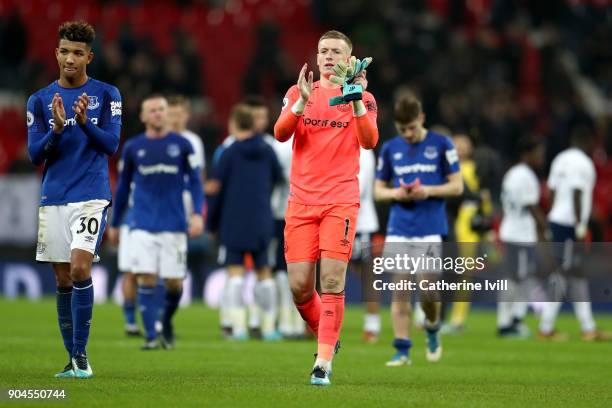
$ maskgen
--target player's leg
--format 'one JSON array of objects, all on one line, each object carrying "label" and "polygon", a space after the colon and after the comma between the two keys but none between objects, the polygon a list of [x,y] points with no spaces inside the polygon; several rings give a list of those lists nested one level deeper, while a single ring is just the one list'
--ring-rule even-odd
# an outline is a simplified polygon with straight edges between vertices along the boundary
[{"label": "player's leg", "polygon": [[278,293],[276,283],[272,275],[271,269],[267,264],[267,251],[260,251],[264,254],[253,254],[257,275],[257,279],[254,289],[254,299],[261,313],[261,325],[262,339],[266,341],[272,341],[279,340],[283,337],[276,329],[276,323],[278,312]]},{"label": "player's leg", "polygon": [[319,215],[316,206],[308,206],[289,202],[286,213],[285,238],[284,252],[287,265],[288,279],[294,303],[299,313],[309,329],[314,335],[318,335],[321,306],[321,299],[315,288],[316,262],[319,256]]},{"label": "player's leg", "polygon": [[160,258],[159,279],[165,282],[164,298],[162,310],[157,316],[162,316],[161,320],[162,324],[162,344],[166,349],[170,349],[174,347],[174,335],[173,318],[178,308],[183,289],[183,281],[187,274],[187,235],[184,233],[165,232],[158,234],[159,242],[161,247]]},{"label": "player's leg", "polygon": [[311,379],[311,384],[318,385],[330,385],[329,379],[332,369],[332,359],[338,348],[339,338],[344,316],[345,300],[345,285],[347,265],[350,258],[355,235],[356,220],[359,206],[355,205],[337,205],[327,206],[322,211],[319,231],[321,254],[320,272],[321,298],[321,313],[319,321],[318,342],[318,351]]},{"label": "player's leg", "polygon": [[56,284],[56,302],[58,322],[65,348],[68,354],[68,364],[59,372],[54,376],[57,378],[73,378],[74,376],[71,359],[73,347],[73,333],[72,312],[71,308],[72,300],[73,285],[70,273],[70,263],[54,263],[52,266],[55,274]]},{"label": "player's leg", "polygon": [[380,292],[373,289],[373,285],[376,275],[372,273],[372,262],[370,233],[357,233],[354,242],[349,270],[353,270],[359,275],[362,285],[362,297],[365,304],[365,310],[363,332],[364,341],[368,343],[376,343],[380,334],[381,326],[381,321],[379,311],[379,304]]},{"label": "player's leg", "polygon": [[[450,298],[442,302],[442,321],[448,320],[448,322],[442,324],[440,333],[445,334],[456,335],[461,334],[464,330],[470,308],[470,291],[458,291]],[[457,256],[473,258],[479,256],[480,245],[475,243],[462,243],[462,239],[458,239],[459,242],[446,242],[445,247],[445,256]],[[470,270],[462,276],[452,273],[450,279],[456,282],[464,278],[471,281],[471,276],[474,272]],[[451,316],[446,320],[446,315]],[[473,239],[467,239],[468,242]],[[448,276],[444,277],[448,280]]]},{"label": "player's leg", "polygon": [[133,336],[140,337],[142,334],[136,322],[136,302],[137,282],[136,275],[130,272],[124,272],[122,275],[123,278],[122,283],[123,305],[123,310],[125,322],[125,332],[127,336]]},{"label": "player's leg", "polygon": [[137,287],[136,276],[130,272],[131,264],[131,249],[129,240],[130,236],[130,231],[127,225],[120,226],[120,232],[117,257],[118,261],[118,268],[122,276],[122,287],[124,323],[125,332],[127,336],[141,336],[142,334],[136,323],[136,289]]},{"label": "player's leg", "polygon": [[561,300],[565,294],[566,278],[566,273],[571,263],[571,255],[573,244],[574,235],[573,228],[563,226],[553,223],[549,223],[553,238],[553,252],[557,265],[557,270],[550,278],[548,284],[548,302],[544,303],[540,319],[538,335],[539,339],[554,341],[566,341],[570,337],[565,333],[557,332],[555,328],[556,320],[562,304]]},{"label": "player's leg", "polygon": [[87,359],[86,347],[88,342],[93,311],[94,292],[91,271],[94,255],[86,250],[78,249],[72,249],[70,271],[73,284],[73,291],[71,308],[72,310],[73,332],[73,367],[76,378],[90,378],[93,374]]},{"label": "player's leg", "polygon": [[165,278],[165,296],[161,322],[162,324],[162,346],[166,349],[170,349],[174,348],[175,335],[174,334],[173,318],[179,306],[183,291],[183,278]]},{"label": "player's leg", "polygon": [[311,385],[330,385],[329,378],[332,372],[332,360],[339,347],[339,338],[344,316],[345,298],[344,290],[348,260],[346,254],[339,254],[345,256],[343,261],[332,257],[338,254],[323,250],[320,265],[321,307],[319,320],[317,354],[311,378]]},{"label": "player's leg", "polygon": [[534,247],[526,246],[522,246],[519,255],[519,266],[516,280],[517,286],[512,307],[513,326],[520,338],[527,338],[531,336],[531,332],[524,321],[528,311],[530,296],[530,289],[535,278],[536,258],[536,252]]},{"label": "player's leg", "polygon": [[[394,336],[393,345],[396,351],[392,358],[385,365],[392,367],[407,365],[411,365],[410,354],[410,348],[412,347],[411,334],[411,323],[412,309],[410,301],[410,292],[407,290],[396,290],[392,292],[391,307],[390,311],[393,331]],[[410,276],[405,274],[395,273],[393,276],[393,280],[396,284]]]},{"label": "player's leg", "polygon": [[274,276],[278,292],[278,298],[279,318],[278,329],[283,336],[289,338],[294,337],[297,333],[294,332],[292,312],[297,311],[293,301],[287,275],[286,266],[285,269],[276,271]]},{"label": "player's leg", "polygon": [[[442,355],[442,347],[439,332],[441,324],[441,296],[436,290],[428,290],[419,292],[419,296],[421,301],[421,306],[425,315],[424,322],[424,328],[427,336],[426,359],[430,362],[435,362],[439,361]],[[436,282],[440,277],[442,271],[437,268],[435,260],[441,258],[442,250],[441,237],[437,236],[427,237],[428,242],[418,243],[412,246],[414,250],[413,256],[422,256],[424,253],[428,259],[433,260],[428,262],[424,264],[431,267],[424,268],[417,276],[419,280],[426,280],[431,283]]]},{"label": "player's leg", "polygon": [[254,287],[254,302],[259,312],[260,316],[261,338],[266,341],[274,341],[279,340],[283,337],[276,329],[276,323],[278,315],[278,292],[275,280],[272,273],[269,250],[270,244],[263,246],[261,250],[251,252],[256,273],[256,281]]},{"label": "player's leg", "polygon": [[165,305],[166,295],[166,284],[164,279],[158,275],[155,290],[155,299],[157,306],[157,313],[155,325],[156,331],[159,335],[162,331],[162,323]]},{"label": "player's leg", "polygon": [[221,300],[221,316],[224,335],[226,339],[243,340],[248,339],[247,324],[247,310],[243,294],[245,281],[244,252],[234,250],[222,245],[219,251],[219,262],[224,266],[226,273],[226,279]]},{"label": "player's leg", "polygon": [[321,311],[321,299],[319,293],[315,290],[316,267],[316,263],[312,262],[288,262],[288,278],[294,304],[308,328],[315,336],[318,336],[319,326],[319,322]]},{"label": "player's leg", "polygon": [[130,240],[132,249],[131,264],[131,271],[136,275],[137,285],[137,301],[139,308],[141,319],[145,333],[145,340],[141,349],[146,350],[150,350],[159,348],[155,324],[158,314],[158,303],[156,299],[156,287],[158,278],[157,274],[160,268],[160,263],[161,245],[158,238],[158,234],[136,229],[131,231],[130,236]]},{"label": "player's leg", "polygon": [[519,300],[521,291],[519,277],[521,276],[526,260],[525,258],[526,254],[525,248],[511,243],[506,243],[504,247],[506,251],[504,258],[505,262],[503,266],[504,275],[507,279],[508,288],[506,291],[502,291],[498,294],[497,313],[497,330],[498,336],[508,338],[520,338],[521,334],[514,320],[515,308],[516,301]]},{"label": "player's leg", "polygon": [[72,239],[70,220],[70,212],[66,206],[41,206],[39,210],[38,238],[36,256],[38,262],[50,262],[54,271],[56,283],[56,305],[58,322],[64,345],[68,354],[68,364],[54,376],[58,378],[74,378],[74,372],[72,365],[73,335],[72,306],[73,283],[70,273],[70,250]]},{"label": "player's leg", "polygon": [[255,274],[255,281],[251,289],[252,289],[251,295],[253,301],[247,304],[247,314],[248,338],[253,339],[262,340],[262,314],[263,314],[257,294],[259,290],[259,282],[257,270],[253,263],[253,258],[252,253],[249,252],[248,256],[245,256],[245,279],[246,277],[247,270],[252,270]]},{"label": "player's leg", "polygon": [[580,254],[581,250],[577,245],[574,245],[573,258],[574,258],[568,273],[568,295],[573,307],[575,315],[580,325],[581,331],[581,339],[584,341],[608,341],[612,340],[612,334],[608,332],[597,329],[593,315],[591,306],[589,285],[581,261],[582,254]]},{"label": "player's leg", "polygon": [[141,318],[145,331],[145,341],[141,349],[144,350],[151,350],[159,348],[159,343],[157,339],[157,332],[155,326],[158,314],[158,303],[155,296],[157,280],[157,274],[150,272],[136,271],[137,281],[137,300],[139,307]]},{"label": "player's leg", "polygon": [[[442,348],[439,334],[440,326],[440,317],[441,305],[439,293],[437,291],[430,290],[420,292],[421,306],[425,315],[424,326],[427,338],[426,355],[426,359],[430,362],[436,362],[440,360],[442,353]],[[437,281],[439,277],[438,274],[430,273],[419,274],[419,279],[425,279],[431,282]]]},{"label": "player's leg", "polygon": [[109,202],[105,200],[92,200],[88,202],[68,204],[72,237],[71,250],[70,271],[73,284],[72,307],[73,331],[73,367],[76,378],[90,378],[94,375],[88,360],[86,348],[88,343],[93,311],[94,295],[94,289],[91,274],[93,260],[98,260],[98,251],[105,231]]},{"label": "player's leg", "polygon": [[247,322],[247,310],[243,295],[245,280],[245,269],[241,262],[243,258],[243,252],[228,251],[228,257],[227,262],[230,262],[225,265],[228,275],[227,285],[228,305],[228,314],[232,329],[232,339],[237,340],[244,340],[248,339]]},{"label": "player's leg", "polygon": [[[284,235],[285,223],[284,219],[276,219],[274,222],[274,238],[271,243],[270,247],[273,252],[274,268],[274,277],[278,292],[278,329],[283,336],[288,338],[300,336],[304,334],[304,329],[303,322],[293,302],[287,274],[287,266],[284,253]],[[299,324],[297,331],[294,323],[297,320]],[[294,319],[294,315],[298,315],[299,319]]]},{"label": "player's leg", "polygon": [[[226,268],[223,268],[224,282],[221,294],[219,306],[219,317],[221,329],[221,334],[224,339],[229,339],[232,335],[232,324],[229,311],[230,307],[229,305],[230,301],[229,284],[229,276]],[[226,246],[220,245],[218,249],[218,256],[217,263],[222,266],[226,265],[227,251]]]}]

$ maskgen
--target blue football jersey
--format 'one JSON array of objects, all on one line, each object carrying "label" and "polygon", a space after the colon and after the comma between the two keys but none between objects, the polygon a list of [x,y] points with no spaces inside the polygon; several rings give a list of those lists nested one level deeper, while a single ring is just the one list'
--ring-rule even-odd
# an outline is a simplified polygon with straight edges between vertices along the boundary
[{"label": "blue football jersey", "polygon": [[[120,93],[116,87],[94,79],[89,78],[85,84],[77,88],[63,88],[56,81],[35,93],[28,99],[27,108],[28,148],[31,160],[36,165],[44,164],[40,205],[57,205],[99,199],[111,200],[111,194],[108,169],[108,157],[115,153],[119,143],[121,124],[122,103]],[[53,134],[53,115],[51,109],[54,93],[58,93],[62,98],[66,114],[63,132],[59,135]],[[82,93],[88,94],[89,102],[87,108],[87,123],[83,127],[77,123],[71,106]]]},{"label": "blue football jersey", "polygon": [[142,134],[130,140],[124,145],[122,158],[123,162],[111,225],[116,227],[121,224],[124,213],[127,209],[131,185],[132,204],[127,225],[132,229],[140,229],[152,232],[185,232],[187,228],[183,199],[183,191],[185,187],[185,176],[187,176],[196,214],[201,213],[203,197],[203,192],[198,168],[189,160],[193,153],[193,148],[189,141],[176,133],[170,133],[159,139],[149,138]]},{"label": "blue football jersey", "polygon": [[[377,179],[387,182],[391,182],[393,188],[400,187],[400,179],[406,184],[410,184],[418,178],[422,185],[440,185],[446,183],[448,175],[459,171],[459,164],[457,152],[450,138],[444,136],[428,130],[424,140],[414,144],[409,143],[399,135],[383,144],[379,157],[377,168]],[[445,209],[445,200],[441,198],[429,198],[424,200],[405,203],[393,202],[391,209],[387,229],[387,235],[410,237],[420,237],[430,235],[448,235],[448,224]]]}]

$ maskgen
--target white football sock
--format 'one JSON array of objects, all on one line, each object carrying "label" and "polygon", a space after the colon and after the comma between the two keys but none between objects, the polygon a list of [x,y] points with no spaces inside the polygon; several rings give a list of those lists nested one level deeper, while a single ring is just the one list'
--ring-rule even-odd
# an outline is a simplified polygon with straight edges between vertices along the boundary
[{"label": "white football sock", "polygon": [[540,331],[545,334],[549,334],[554,331],[556,319],[559,311],[562,304],[561,302],[546,302],[543,307],[539,327]]},{"label": "white football sock", "polygon": [[332,364],[331,361],[322,359],[322,358],[317,357],[314,364],[313,368],[317,366],[318,366],[322,368],[329,374],[332,368]]},{"label": "white football sock", "polygon": [[244,302],[243,296],[244,278],[240,276],[234,276],[229,279],[229,314],[232,325],[234,336],[241,336],[246,335],[246,308]]},{"label": "white football sock", "polygon": [[229,312],[230,306],[229,276],[226,273],[226,278],[221,297],[219,306],[220,318],[220,323],[222,327],[231,327],[232,325]]},{"label": "white football sock", "polygon": [[424,327],[425,323],[425,314],[421,306],[420,302],[416,302],[414,308],[414,322],[417,326],[421,326]]},{"label": "white football sock", "polygon": [[303,336],[306,331],[306,324],[296,307],[294,306],[291,311],[291,331],[293,335],[298,336]]},{"label": "white football sock", "polygon": [[573,302],[573,306],[576,317],[580,324],[582,332],[590,332],[595,330],[596,326],[592,313],[591,302]]},{"label": "white football sock", "polygon": [[294,334],[292,331],[292,311],[295,309],[286,271],[279,271],[275,274],[275,278],[278,292],[279,324],[279,331],[284,335],[290,335]]},{"label": "white football sock", "polygon": [[364,318],[364,331],[371,332],[377,334],[379,334],[381,330],[381,319],[379,314],[366,314]]},{"label": "white football sock", "polygon": [[273,334],[276,330],[276,321],[278,306],[276,286],[274,279],[271,278],[256,282],[254,296],[256,304],[261,312],[261,326],[262,334],[267,335]]}]

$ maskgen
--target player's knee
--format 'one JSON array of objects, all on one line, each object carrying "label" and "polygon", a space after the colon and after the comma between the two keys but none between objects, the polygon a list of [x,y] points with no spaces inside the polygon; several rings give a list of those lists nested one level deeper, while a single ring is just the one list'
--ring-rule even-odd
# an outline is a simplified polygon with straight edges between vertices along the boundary
[{"label": "player's knee", "polygon": [[273,277],[271,268],[269,267],[264,267],[256,269],[257,279],[260,281],[268,279],[270,279]]},{"label": "player's knee", "polygon": [[137,284],[140,286],[146,286],[151,287],[156,285],[157,283],[157,275],[153,274],[144,273],[140,273],[138,274],[137,275]]},{"label": "player's knee", "polygon": [[290,286],[294,302],[297,304],[301,304],[307,302],[312,296],[314,292],[314,288],[309,285],[304,281],[294,281],[290,282]]},{"label": "player's knee", "polygon": [[321,288],[324,293],[341,293],[344,289],[343,285],[343,281],[334,276],[327,276],[321,278]]},{"label": "player's knee", "polygon": [[403,315],[408,314],[411,310],[411,305],[406,301],[398,301],[394,298],[391,303],[391,311],[392,315]]},{"label": "player's knee", "polygon": [[73,281],[82,281],[91,278],[91,268],[89,264],[85,263],[73,263],[70,270],[70,274]]},{"label": "player's knee", "polygon": [[421,303],[428,305],[425,307],[435,307],[435,303],[440,301],[440,294],[436,291],[423,291],[419,294]]},{"label": "player's knee", "polygon": [[406,302],[409,302],[410,298],[410,292],[406,290],[407,291],[403,291],[397,290],[392,292],[392,301],[393,303],[404,304],[409,304]]},{"label": "player's knee", "polygon": [[57,271],[56,269],[55,274],[56,282],[58,287],[69,287],[73,285],[71,276],[69,270],[63,271]]},{"label": "player's knee", "polygon": [[167,290],[174,293],[179,292],[182,290],[182,279],[166,279],[165,284]]}]

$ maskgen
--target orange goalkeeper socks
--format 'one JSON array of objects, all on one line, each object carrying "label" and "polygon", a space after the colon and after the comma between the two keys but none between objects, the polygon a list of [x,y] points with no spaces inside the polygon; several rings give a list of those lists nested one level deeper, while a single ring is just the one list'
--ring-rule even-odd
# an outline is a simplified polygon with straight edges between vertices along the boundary
[{"label": "orange goalkeeper socks", "polygon": [[300,304],[296,304],[296,307],[304,321],[305,321],[308,327],[315,336],[318,336],[319,324],[321,313],[321,298],[318,293],[319,292],[314,291],[313,296],[309,300],[304,303]]},{"label": "orange goalkeeper socks", "polygon": [[318,348],[318,357],[324,360],[331,361],[333,357],[334,348],[338,339],[343,320],[345,296],[343,292],[342,294],[322,294],[321,299],[322,306],[319,325]]}]

